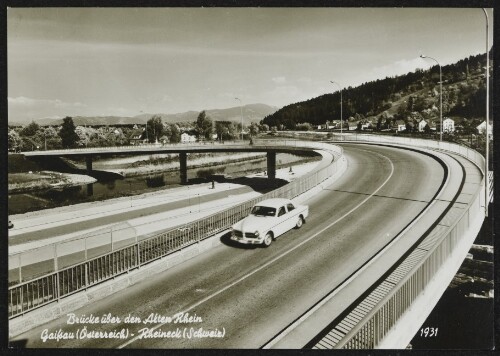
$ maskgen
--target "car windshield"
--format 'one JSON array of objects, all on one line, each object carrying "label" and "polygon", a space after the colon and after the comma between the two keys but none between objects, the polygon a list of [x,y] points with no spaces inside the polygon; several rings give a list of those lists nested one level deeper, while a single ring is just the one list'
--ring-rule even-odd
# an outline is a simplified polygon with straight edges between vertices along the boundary
[{"label": "car windshield", "polygon": [[252,215],[261,216],[275,216],[276,210],[275,208],[263,206],[254,206],[252,209],[251,213]]}]

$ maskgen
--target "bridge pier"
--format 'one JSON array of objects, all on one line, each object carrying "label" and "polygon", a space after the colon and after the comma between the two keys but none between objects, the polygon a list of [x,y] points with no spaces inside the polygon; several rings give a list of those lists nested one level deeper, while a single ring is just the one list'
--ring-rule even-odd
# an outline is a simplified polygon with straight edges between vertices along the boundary
[{"label": "bridge pier", "polygon": [[180,178],[181,184],[186,184],[188,183],[187,174],[187,153],[185,152],[181,152],[179,153],[180,171]]},{"label": "bridge pier", "polygon": [[269,179],[275,179],[276,175],[276,152],[274,151],[269,151],[271,152],[267,152],[267,175]]},{"label": "bridge pier", "polygon": [[90,175],[92,171],[92,156],[90,155],[88,155],[85,157],[86,161],[86,166],[87,174]]}]

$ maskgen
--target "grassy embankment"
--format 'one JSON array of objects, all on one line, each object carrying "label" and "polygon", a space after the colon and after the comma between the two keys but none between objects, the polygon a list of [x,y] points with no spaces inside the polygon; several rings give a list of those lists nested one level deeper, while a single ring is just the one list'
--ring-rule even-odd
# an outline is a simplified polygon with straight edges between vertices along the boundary
[{"label": "grassy embankment", "polygon": [[96,181],[94,178],[84,175],[63,173],[43,170],[39,165],[32,161],[28,160],[21,154],[8,154],[8,193],[20,193],[59,187],[67,187],[92,183]]}]

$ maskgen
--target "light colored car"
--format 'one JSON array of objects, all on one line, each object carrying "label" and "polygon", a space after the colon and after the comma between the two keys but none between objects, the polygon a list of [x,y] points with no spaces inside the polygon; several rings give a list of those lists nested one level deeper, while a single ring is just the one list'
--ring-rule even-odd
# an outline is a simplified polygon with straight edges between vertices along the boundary
[{"label": "light colored car", "polygon": [[295,204],[289,199],[278,198],[262,200],[252,208],[250,215],[238,222],[232,226],[231,239],[240,243],[247,244],[262,244],[267,247],[272,243],[272,241],[289,230],[295,228],[300,228],[306,220],[309,210],[308,206]]}]

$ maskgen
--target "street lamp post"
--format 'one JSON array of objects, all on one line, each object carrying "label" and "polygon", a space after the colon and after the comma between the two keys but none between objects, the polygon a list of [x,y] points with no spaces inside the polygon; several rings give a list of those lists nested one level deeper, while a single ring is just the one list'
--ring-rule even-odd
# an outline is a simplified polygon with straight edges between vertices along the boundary
[{"label": "street lamp post", "polygon": [[243,140],[243,124],[242,107],[242,103],[240,99],[236,97],[235,99],[239,101],[240,103],[240,109],[241,125],[241,140]]},{"label": "street lamp post", "polygon": [[485,150],[486,148],[485,157],[485,216],[488,217],[489,190],[489,179],[488,175],[489,169],[489,110],[489,20],[488,15],[486,9],[482,8],[486,19],[486,125],[485,129],[486,137],[485,136],[486,143]]},{"label": "street lamp post", "polygon": [[428,58],[433,60],[437,63],[439,67],[440,77],[440,141],[442,141],[443,130],[442,111],[442,69],[440,64],[435,58],[424,55],[420,55],[421,58]]},{"label": "street lamp post", "polygon": [[340,114],[341,132],[341,139],[342,141],[343,129],[343,119],[342,102],[343,104],[342,95],[342,89],[340,85],[337,82],[333,81],[329,81],[333,84],[335,84],[339,87],[340,95],[340,107],[341,109]]}]

